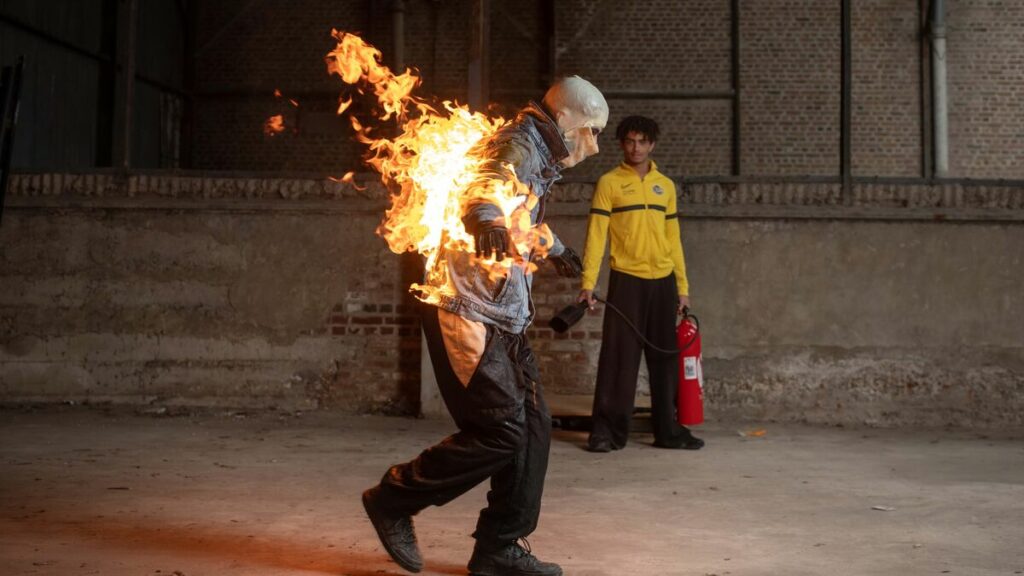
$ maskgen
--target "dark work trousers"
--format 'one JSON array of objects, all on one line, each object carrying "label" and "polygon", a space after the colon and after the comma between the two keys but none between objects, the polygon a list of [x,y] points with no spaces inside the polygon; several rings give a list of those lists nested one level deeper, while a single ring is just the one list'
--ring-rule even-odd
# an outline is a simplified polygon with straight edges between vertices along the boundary
[{"label": "dark work trousers", "polygon": [[[676,402],[678,394],[678,357],[651,349],[643,343],[631,327],[611,308],[604,310],[603,330],[592,416],[591,443],[607,439],[615,449],[626,446],[633,412],[641,352],[645,357],[649,376],[652,410],[651,420],[656,444],[668,445],[676,442],[682,430],[676,420]],[[676,350],[676,311],[679,299],[674,275],[652,280],[640,278],[611,270],[607,300],[625,314],[644,336],[655,345],[666,350]]]},{"label": "dark work trousers", "polygon": [[414,515],[430,505],[441,506],[490,478],[490,489],[487,495],[487,505],[480,513],[474,537],[485,546],[510,543],[533,532],[537,525],[550,445],[551,419],[538,379],[537,363],[524,334],[513,334],[488,326],[485,351],[468,385],[464,387],[451,367],[440,330],[436,307],[424,305],[423,328],[440,391],[459,431],[424,451],[412,461],[391,467],[382,480],[382,504],[393,513]]}]

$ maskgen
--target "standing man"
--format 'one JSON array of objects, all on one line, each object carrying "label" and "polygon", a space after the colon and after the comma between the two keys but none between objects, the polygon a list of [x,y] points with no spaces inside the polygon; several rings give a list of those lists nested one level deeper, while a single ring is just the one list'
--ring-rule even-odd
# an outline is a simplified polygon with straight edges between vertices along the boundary
[{"label": "standing man", "polygon": [[[516,246],[501,208],[479,194],[466,193],[461,221],[475,242],[475,253],[449,249],[437,259],[447,268],[440,297],[424,306],[423,328],[442,397],[459,430],[410,462],[391,467],[380,482],[362,494],[365,509],[386,550],[401,567],[416,573],[423,567],[411,517],[429,506],[442,506],[489,478],[491,487],[473,535],[477,542],[467,568],[474,576],[560,576],[563,570],[556,564],[539,561],[521,541],[536,528],[548,460],[551,421],[539,381],[538,367],[524,332],[535,314],[531,297],[532,276],[526,272],[533,253]],[[557,81],[546,94],[541,105],[531,103],[479,147],[488,160],[470,192],[517,178],[523,199],[513,216],[521,219],[528,210],[531,224],[540,225],[549,189],[563,170],[598,152],[597,135],[607,122],[608,106],[602,94],[590,83],[576,76]],[[562,276],[579,278],[581,265],[579,257],[552,235],[548,259]],[[494,274],[493,262],[513,261],[503,274]]]},{"label": "standing man", "polygon": [[[608,303],[623,312],[644,337],[655,346],[665,349],[676,349],[676,317],[690,302],[680,231],[675,186],[671,179],[660,173],[649,155],[654,150],[660,129],[655,120],[641,116],[629,116],[621,121],[615,132],[625,157],[621,164],[601,177],[596,187],[590,212],[580,299],[594,306],[594,291],[610,231],[610,275],[607,296]],[[698,449],[705,444],[677,422],[678,358],[645,345],[626,320],[612,310],[606,310],[592,415],[593,426],[586,449],[595,452],[608,452],[625,447],[633,414],[640,357],[644,353],[648,368],[652,407],[652,424],[656,447]]]}]

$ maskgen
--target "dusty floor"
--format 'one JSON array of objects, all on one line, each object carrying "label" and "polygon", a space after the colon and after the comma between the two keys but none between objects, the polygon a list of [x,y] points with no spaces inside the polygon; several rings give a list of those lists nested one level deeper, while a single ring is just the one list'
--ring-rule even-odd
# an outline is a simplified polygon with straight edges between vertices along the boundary
[{"label": "dusty floor", "polygon": [[[717,423],[700,428],[709,445],[699,453],[649,448],[649,436],[637,434],[625,451],[599,456],[582,451],[583,433],[556,432],[540,528],[530,539],[540,557],[561,563],[567,575],[995,575],[1024,574],[1024,442],[1019,431],[987,436],[969,432],[853,430],[771,425],[736,426]],[[71,409],[0,410],[0,573],[54,575],[370,575],[403,573],[383,552],[359,504],[359,491],[373,483],[390,463],[410,458],[448,432],[446,422],[323,414],[218,414],[164,417]],[[483,486],[445,507],[426,510],[416,521],[426,564],[424,574],[462,574],[473,543],[468,536],[484,498]],[[760,428],[767,432],[759,438],[739,435]]]}]

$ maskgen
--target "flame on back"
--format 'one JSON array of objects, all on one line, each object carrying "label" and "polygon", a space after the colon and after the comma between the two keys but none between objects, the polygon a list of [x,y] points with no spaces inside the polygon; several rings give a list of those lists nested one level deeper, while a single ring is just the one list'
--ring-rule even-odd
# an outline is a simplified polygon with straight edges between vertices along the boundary
[{"label": "flame on back", "polygon": [[[514,178],[504,181],[481,177],[481,168],[486,159],[473,147],[493,133],[507,121],[499,116],[493,118],[446,100],[438,107],[412,94],[421,81],[412,69],[397,75],[381,63],[381,53],[354,34],[331,30],[337,45],[327,56],[327,70],[360,92],[374,96],[378,109],[372,119],[349,118],[358,140],[369,147],[365,162],[378,172],[391,193],[390,206],[377,232],[395,253],[414,251],[424,256],[428,285],[413,284],[412,288],[425,301],[435,301],[446,288],[446,268],[440,255],[443,250],[474,251],[473,238],[466,231],[460,218],[466,203],[480,198],[501,208],[513,241],[522,255],[549,243],[550,237],[545,226],[531,228],[529,211],[535,201],[525,186]],[[494,274],[505,274],[509,266],[518,265],[532,271],[536,267],[520,257],[496,262],[492,260],[479,261]],[[352,98],[341,98],[339,102],[338,114],[350,109]],[[382,130],[381,122],[394,122],[396,129]],[[378,132],[397,135],[377,136]]]}]

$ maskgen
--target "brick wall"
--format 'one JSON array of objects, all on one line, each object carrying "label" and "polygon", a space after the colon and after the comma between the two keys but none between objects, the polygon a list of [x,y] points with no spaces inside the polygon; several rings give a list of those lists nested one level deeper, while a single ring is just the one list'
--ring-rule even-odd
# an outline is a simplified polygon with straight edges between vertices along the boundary
[{"label": "brick wall", "polygon": [[[300,107],[293,107],[286,99],[277,99],[269,95],[262,98],[219,98],[207,100],[197,111],[197,121],[204,126],[216,125],[218,130],[202,130],[195,137],[197,167],[206,169],[224,167],[240,170],[262,170],[284,172],[307,172],[324,173],[339,177],[349,171],[359,169],[364,148],[352,139],[352,130],[342,117],[336,116],[337,102],[328,100],[300,98]],[[286,131],[271,137],[263,134],[263,120],[277,114],[283,115]]]},{"label": "brick wall", "polygon": [[[681,3],[667,1],[602,3],[577,1],[556,2],[557,75],[581,75],[606,92],[638,91],[645,92],[722,91],[730,87],[730,26],[728,1],[706,0]],[[628,99],[611,97],[609,127],[599,140],[604,154],[568,172],[575,178],[595,179],[622,159],[613,129],[624,116],[638,114],[654,117],[662,124],[663,132],[656,156],[662,170],[672,174],[722,174],[730,172],[731,107],[728,102],[717,100]],[[493,84],[496,88],[512,86],[512,82],[536,87],[535,67],[528,64],[509,71],[508,55],[494,63],[503,73],[495,76]],[[519,30],[534,22],[516,13],[514,29]]]},{"label": "brick wall", "polygon": [[[358,31],[390,57],[393,41],[389,2],[303,0],[291,3],[264,3],[247,10],[247,2],[199,3],[199,56],[195,61],[199,95],[193,164],[201,169],[274,170],[337,173],[360,168],[359,154],[346,123],[332,117],[341,83],[325,74],[322,59],[331,46],[330,27]],[[815,0],[746,0],[740,3],[741,33],[742,174],[749,176],[835,175],[839,168],[840,66],[840,3]],[[581,74],[606,91],[688,92],[727,91],[731,86],[730,0],[598,2],[591,0],[560,0],[555,5],[556,43],[555,74]],[[1024,116],[1020,112],[1024,43],[1017,31],[1024,25],[1024,5],[996,0],[952,0],[948,3],[951,177],[1024,178],[1020,152],[1024,139]],[[866,0],[853,3],[853,174],[860,176],[916,177],[922,175],[921,3]],[[673,176],[725,175],[731,171],[732,111],[730,100],[612,99],[612,125],[632,112],[657,117],[666,129],[656,159]],[[507,116],[528,99],[540,97],[552,71],[544,29],[544,2],[492,3],[490,84],[495,113]],[[405,63],[420,70],[424,79],[423,93],[466,102],[470,1],[405,0]],[[619,161],[614,139],[608,134],[600,142],[607,153],[573,171],[577,178],[592,179]],[[292,130],[271,139],[262,135],[262,121],[272,113],[282,113]],[[299,109],[271,96],[275,87],[300,101]]]},{"label": "brick wall", "polygon": [[918,14],[909,3],[884,0],[855,1],[851,6],[853,30],[852,45],[852,174],[863,176],[898,176],[913,177],[922,175],[921,116],[921,63],[919,33],[921,26]]},{"label": "brick wall", "polygon": [[[349,127],[334,115],[342,83],[326,75],[324,57],[334,45],[330,28],[366,31],[369,20],[368,3],[356,0],[336,2],[305,0],[296,2],[251,4],[243,1],[197,3],[197,56],[194,60],[197,92],[193,162],[194,167],[242,170],[309,171],[339,175],[358,166],[360,150],[353,144]],[[263,132],[263,120],[274,114],[283,114],[287,131],[269,138]],[[274,89],[279,89],[284,98],[274,98]],[[298,100],[298,108],[288,100]]]},{"label": "brick wall", "polygon": [[743,174],[754,175],[837,174],[839,169],[840,63],[840,2],[822,2],[818,0],[760,0],[742,3],[741,34],[743,45],[741,56],[743,126],[742,139]]},{"label": "brick wall", "polygon": [[700,0],[681,2],[662,0],[605,3],[573,0],[556,3],[559,73],[584,75],[604,90],[724,90],[730,87],[730,25],[728,1]]},{"label": "brick wall", "polygon": [[631,114],[645,115],[658,120],[662,133],[651,156],[663,173],[684,178],[692,175],[729,174],[731,169],[731,137],[730,128],[732,110],[730,101],[716,100],[688,101],[610,99],[609,104],[612,111],[609,121],[609,127],[599,138],[601,154],[566,172],[567,176],[595,179],[622,161],[622,151],[614,133],[618,122],[624,117]]},{"label": "brick wall", "polygon": [[947,36],[949,91],[950,170],[952,176],[983,178],[1024,178],[1024,54],[1024,3],[993,0],[951,0],[947,17]]},{"label": "brick wall", "polygon": [[345,360],[340,362],[318,399],[322,407],[349,410],[354,406],[358,409],[403,414],[417,414],[419,401],[421,341],[418,308],[412,299],[405,294],[406,286],[388,282],[382,286],[368,286],[367,290],[348,291],[344,296],[344,302],[335,305],[327,322],[331,337],[337,344],[337,353]]},{"label": "brick wall", "polygon": [[518,105],[529,99],[538,99],[546,89],[551,71],[548,62],[548,39],[544,35],[543,1],[537,0],[527,0],[513,3],[503,2],[491,2],[493,21],[502,25],[493,26],[490,32],[490,73],[489,82],[491,89],[497,93],[503,90],[534,91],[533,95],[520,95],[507,100]]}]

